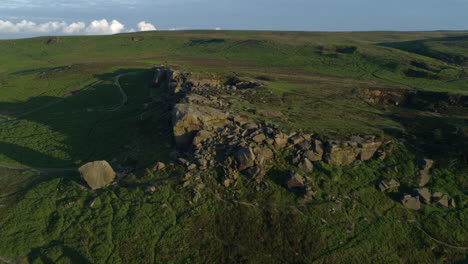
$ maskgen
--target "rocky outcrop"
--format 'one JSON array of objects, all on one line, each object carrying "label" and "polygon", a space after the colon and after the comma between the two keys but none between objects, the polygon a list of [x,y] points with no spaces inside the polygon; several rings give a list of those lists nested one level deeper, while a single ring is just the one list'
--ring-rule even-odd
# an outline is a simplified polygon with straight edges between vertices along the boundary
[{"label": "rocky outcrop", "polygon": [[[358,160],[370,160],[383,144],[374,137],[353,137],[345,141],[326,140],[315,135],[300,133],[286,133],[273,124],[266,122],[252,122],[240,116],[229,114],[232,97],[225,95],[248,94],[255,94],[253,90],[261,84],[234,80],[230,84],[222,85],[211,82],[204,83],[190,79],[191,75],[172,71],[167,69],[157,68],[155,72],[154,85],[166,91],[166,97],[171,104],[176,101],[173,105],[172,120],[174,141],[179,150],[174,157],[184,167],[191,171],[213,169],[223,169],[225,177],[222,181],[225,186],[230,186],[241,174],[259,182],[263,180],[274,163],[275,152],[281,154],[292,152],[291,160],[298,170],[305,175],[312,172],[315,166],[319,166],[321,161],[334,165],[349,165]],[[304,193],[310,187],[307,183],[307,178],[296,173],[287,176],[287,188],[295,191],[300,190]],[[280,114],[270,113],[266,110],[261,110],[264,116],[280,116]],[[310,190],[304,199],[309,200],[313,198],[314,193]],[[379,150],[383,154],[378,157],[385,156],[385,151]]]},{"label": "rocky outcrop", "polygon": [[184,74],[177,71],[172,71],[168,69],[164,68],[156,68],[153,81],[153,85],[156,87],[161,88],[166,91],[168,91],[173,94],[179,93],[185,89],[190,87],[190,83],[187,82],[188,74]]},{"label": "rocky outcrop", "polygon": [[381,141],[376,141],[373,137],[369,137],[365,138],[354,136],[350,140],[341,142],[342,141],[328,141],[326,145],[326,151],[324,157],[325,161],[330,164],[335,165],[348,165],[352,163],[357,160],[365,161],[371,159],[380,147],[381,147],[382,143]]},{"label": "rocky outcrop", "polygon": [[176,144],[179,148],[186,149],[192,144],[192,141],[196,133],[201,130],[214,130],[215,128],[222,127],[228,122],[227,118],[229,114],[217,109],[211,107],[193,104],[177,104],[174,108],[172,114],[173,131]]},{"label": "rocky outcrop", "polygon": [[82,178],[86,181],[89,187],[94,190],[98,189],[103,188],[109,185],[115,180],[116,174],[110,165],[107,161],[96,161],[87,163],[79,168],[80,173]]}]

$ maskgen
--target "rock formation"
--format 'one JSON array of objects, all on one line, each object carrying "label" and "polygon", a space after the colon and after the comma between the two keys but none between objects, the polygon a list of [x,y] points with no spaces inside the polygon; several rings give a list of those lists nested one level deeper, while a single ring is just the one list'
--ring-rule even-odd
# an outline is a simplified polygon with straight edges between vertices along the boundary
[{"label": "rock formation", "polygon": [[116,174],[110,165],[107,161],[96,161],[87,163],[79,168],[79,171],[82,177],[87,183],[90,188],[94,190],[99,189],[105,187],[109,185],[114,181]]}]

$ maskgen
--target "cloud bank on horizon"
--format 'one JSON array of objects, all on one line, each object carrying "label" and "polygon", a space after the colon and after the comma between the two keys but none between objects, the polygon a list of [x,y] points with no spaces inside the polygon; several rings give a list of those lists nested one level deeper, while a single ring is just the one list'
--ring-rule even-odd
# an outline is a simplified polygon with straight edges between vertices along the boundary
[{"label": "cloud bank on horizon", "polygon": [[[23,33],[46,34],[51,34],[88,35],[105,35],[136,31],[134,28],[127,30],[126,26],[117,20],[108,21],[107,19],[102,19],[100,20],[95,20],[87,24],[81,21],[69,23],[61,21],[52,21],[39,24],[31,21],[25,20],[16,23],[6,20],[0,20],[0,33]],[[137,24],[138,31],[153,31],[158,29],[154,25],[145,21],[142,21]]]}]

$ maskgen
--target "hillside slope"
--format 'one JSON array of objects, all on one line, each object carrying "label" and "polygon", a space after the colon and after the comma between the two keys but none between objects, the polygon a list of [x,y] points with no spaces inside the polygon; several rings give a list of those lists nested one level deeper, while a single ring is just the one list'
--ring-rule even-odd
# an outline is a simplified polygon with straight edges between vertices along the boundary
[{"label": "hillside slope", "polygon": [[[467,255],[467,232],[468,88],[466,32],[336,32],[177,31],[134,33],[105,36],[49,37],[0,41],[0,250],[0,262],[13,263],[427,263],[464,263]],[[76,170],[84,163],[106,159],[118,174],[110,187],[92,191]]]}]

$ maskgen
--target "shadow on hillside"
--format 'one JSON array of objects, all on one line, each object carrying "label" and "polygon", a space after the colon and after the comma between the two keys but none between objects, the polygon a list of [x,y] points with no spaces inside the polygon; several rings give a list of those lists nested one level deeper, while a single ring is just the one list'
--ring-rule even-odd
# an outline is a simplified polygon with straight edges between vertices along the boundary
[{"label": "shadow on hillside", "polygon": [[468,124],[468,120],[463,118],[431,116],[410,116],[401,114],[399,115],[395,114],[385,117],[396,121],[404,127],[404,131],[392,129],[385,129],[385,132],[398,138],[404,138],[408,142],[410,146],[430,157],[444,162],[449,166],[455,161],[460,161],[468,165],[468,136],[467,132]]},{"label": "shadow on hillside", "polygon": [[377,45],[387,47],[394,48],[413,53],[434,58],[440,60],[450,63],[459,65],[463,65],[468,63],[468,57],[461,55],[456,55],[438,51],[429,48],[426,43],[431,42],[445,42],[468,41],[468,35],[463,35],[461,36],[457,36],[438,38],[433,38],[418,40],[411,41],[393,42],[386,42],[377,44]]},{"label": "shadow on hillside", "polygon": [[[149,91],[134,91],[141,87],[130,87],[128,103],[124,105],[119,101],[122,106],[115,110],[116,98],[123,98],[116,86],[113,100],[107,98],[104,87],[97,85],[80,90],[65,98],[46,96],[35,97],[23,102],[0,102],[0,111],[19,112],[14,110],[23,110],[18,119],[10,115],[9,120],[0,122],[0,129],[4,129],[3,137],[0,141],[0,154],[10,159],[31,167],[54,168],[75,167],[88,161],[113,158],[117,155],[123,155],[132,151],[129,145],[141,127],[153,129],[159,124],[146,124],[151,120],[140,120],[140,114],[146,110],[142,106],[144,101],[150,100],[149,86],[150,80],[150,74],[148,69],[121,69],[110,73],[93,75],[101,81],[113,81],[115,77],[121,74],[132,72],[140,72],[146,76],[143,82],[147,82],[147,86],[141,88]],[[22,120],[28,121],[27,125],[19,122]],[[158,133],[153,131],[153,136],[158,138]],[[104,107],[93,107],[101,103]],[[52,135],[60,134],[60,139]],[[15,126],[24,126],[19,129]]]}]

